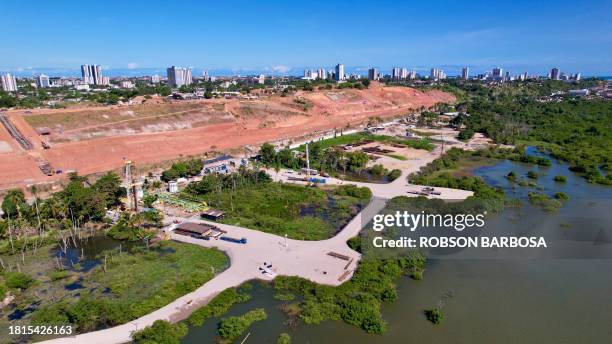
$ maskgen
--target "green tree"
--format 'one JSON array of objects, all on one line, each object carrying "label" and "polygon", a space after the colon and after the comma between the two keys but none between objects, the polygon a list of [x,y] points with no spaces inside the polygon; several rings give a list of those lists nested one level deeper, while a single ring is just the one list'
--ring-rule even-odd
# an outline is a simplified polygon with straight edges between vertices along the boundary
[{"label": "green tree", "polygon": [[7,193],[3,200],[2,205],[2,209],[6,217],[14,218],[20,218],[26,214],[27,214],[29,208],[26,202],[24,192],[20,189],[10,189]]},{"label": "green tree", "polygon": [[275,149],[273,145],[268,143],[264,143],[261,147],[259,152],[261,161],[266,167],[271,166],[275,163],[276,159],[276,154]]}]

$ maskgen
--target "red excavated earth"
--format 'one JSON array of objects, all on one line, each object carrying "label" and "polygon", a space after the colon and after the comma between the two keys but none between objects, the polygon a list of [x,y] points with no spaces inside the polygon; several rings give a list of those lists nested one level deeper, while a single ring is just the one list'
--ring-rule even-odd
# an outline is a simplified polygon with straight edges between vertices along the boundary
[{"label": "red excavated earth", "polygon": [[[134,120],[128,120],[131,134],[125,134],[125,118],[114,120],[117,109],[108,108],[108,117],[100,107],[90,109],[111,120],[104,120],[98,123],[90,115],[84,125],[79,125],[78,118],[68,117],[69,123],[54,122],[58,114],[65,121],[70,109],[40,111],[36,112],[12,111],[7,114],[17,128],[34,144],[34,149],[26,151],[20,148],[4,129],[0,127],[0,140],[10,142],[13,151],[0,153],[0,189],[23,186],[29,184],[57,180],[63,175],[45,176],[36,165],[39,160],[48,161],[54,169],[74,170],[83,175],[117,169],[122,166],[124,157],[138,164],[149,164],[214,150],[218,151],[266,142],[303,136],[313,132],[358,125],[364,123],[371,117],[391,117],[405,114],[412,110],[431,107],[440,102],[454,102],[454,95],[435,90],[424,93],[407,87],[384,87],[374,82],[367,90],[342,90],[307,92],[288,97],[275,96],[256,100],[229,100],[223,99],[192,101],[192,107],[206,109],[190,116],[192,108],[178,115],[169,111],[168,104],[163,105],[169,116],[156,116],[156,104],[146,109],[148,115],[138,119],[138,108],[122,107],[121,112],[134,112]],[[36,122],[51,126],[51,136],[38,136]],[[54,128],[70,125],[70,141],[62,142],[62,135],[68,136],[68,130],[64,133]],[[44,150],[40,142],[51,138],[55,141],[50,149]],[[172,121],[179,121],[185,129],[175,130]],[[88,110],[80,108],[78,112],[79,116],[86,116]],[[205,118],[213,107],[217,109],[209,115],[212,119]],[[189,118],[197,118],[197,123],[189,122]],[[84,131],[88,134],[79,136],[79,131]],[[96,138],[90,138],[93,131]],[[155,131],[148,130],[153,126]]]}]

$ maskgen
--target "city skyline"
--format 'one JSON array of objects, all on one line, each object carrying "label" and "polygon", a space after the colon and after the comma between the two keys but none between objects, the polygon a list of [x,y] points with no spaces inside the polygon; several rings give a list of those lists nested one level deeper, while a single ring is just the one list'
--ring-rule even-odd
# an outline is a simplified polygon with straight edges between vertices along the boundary
[{"label": "city skyline", "polygon": [[[52,4],[40,3],[35,5],[36,10],[24,11],[21,2],[4,4],[6,31],[0,41],[5,48],[0,63],[0,72],[10,72],[18,76],[60,73],[75,75],[79,65],[87,61],[97,61],[109,75],[131,75],[141,69],[162,74],[168,65],[190,66],[193,70],[230,71],[234,74],[278,74],[299,75],[305,69],[319,66],[332,67],[338,63],[344,64],[348,74],[359,70],[364,76],[373,65],[385,72],[395,66],[405,66],[425,74],[431,68],[442,68],[450,75],[460,75],[462,67],[468,66],[471,73],[479,73],[500,66],[515,73],[543,74],[554,67],[588,75],[612,75],[609,57],[612,53],[612,25],[606,21],[611,5],[600,0],[584,3],[577,9],[574,3],[563,1],[555,3],[555,14],[548,17],[548,4],[538,2],[499,3],[492,12],[489,2],[417,4],[400,4],[385,2],[355,5],[348,2],[321,3],[325,10],[320,16],[309,14],[308,9],[317,7],[319,3],[297,4],[271,1],[263,4],[186,3],[190,10],[180,20],[166,17],[167,5],[152,3],[137,3],[122,4],[122,11],[111,11],[118,3],[91,3],[86,10],[76,4],[62,7],[62,12]],[[227,15],[234,6],[244,8],[237,14]],[[265,24],[259,24],[252,18],[263,18]],[[374,19],[366,17],[365,13],[374,13]],[[96,45],[91,44],[91,37],[96,38]],[[142,13],[136,18],[129,13]],[[281,41],[284,49],[276,48]],[[243,57],[247,49],[250,58]],[[153,25],[158,21],[166,25]]]}]

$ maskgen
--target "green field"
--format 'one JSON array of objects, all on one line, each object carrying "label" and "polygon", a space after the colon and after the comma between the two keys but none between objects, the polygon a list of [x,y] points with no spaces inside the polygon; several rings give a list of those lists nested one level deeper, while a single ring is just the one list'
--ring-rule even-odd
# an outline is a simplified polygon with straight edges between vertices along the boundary
[{"label": "green field", "polygon": [[[366,140],[371,140],[383,143],[392,144],[399,144],[418,149],[424,149],[429,151],[433,150],[434,146],[427,138],[416,140],[404,139],[396,137],[383,135],[375,135],[363,132],[359,132],[357,133],[349,134],[314,142],[313,144],[317,144],[322,150],[332,147],[341,145],[357,143]],[[300,151],[305,151],[305,144],[296,149]]]}]

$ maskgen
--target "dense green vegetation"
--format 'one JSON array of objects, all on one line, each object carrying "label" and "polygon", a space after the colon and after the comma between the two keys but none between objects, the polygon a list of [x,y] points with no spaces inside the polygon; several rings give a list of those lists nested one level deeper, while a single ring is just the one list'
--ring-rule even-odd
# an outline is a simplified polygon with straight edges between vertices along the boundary
[{"label": "dense green vegetation", "polygon": [[[107,208],[120,206],[120,198],[126,195],[125,189],[121,187],[119,177],[113,173],[108,173],[91,185],[85,178],[71,174],[69,182],[63,190],[53,194],[50,198],[43,200],[37,198],[33,204],[27,204],[22,190],[16,189],[7,191],[2,203],[3,217],[0,221],[0,254],[11,254],[53,242],[55,236],[65,237],[71,235],[72,228],[82,226],[88,223],[98,223],[103,222]],[[36,195],[36,188],[31,191]]]},{"label": "dense green vegetation", "polygon": [[162,174],[161,179],[166,182],[170,181],[175,180],[182,177],[190,177],[198,175],[202,171],[203,167],[203,161],[200,159],[193,159],[179,162],[173,164],[170,169],[163,171]]},{"label": "dense green vegetation", "polygon": [[227,258],[221,251],[172,242],[162,242],[159,247],[143,248],[135,248],[128,252],[115,250],[106,252],[100,258],[105,262],[89,271],[75,271],[82,279],[81,283],[84,287],[77,298],[73,295],[43,306],[32,314],[32,324],[73,324],[77,332],[81,333],[104,327],[122,324],[151,312],[185,294],[194,290],[209,280],[217,273],[228,265]]},{"label": "dense green vegetation", "polygon": [[474,156],[479,157],[486,156],[486,153],[478,152],[474,153],[455,148],[451,148],[444,156],[433,161],[418,172],[409,176],[409,181],[414,184],[453,188],[473,191],[474,195],[468,199],[477,201],[485,207],[485,210],[492,211],[500,211],[503,209],[505,197],[503,190],[494,188],[488,185],[479,177],[469,175],[455,176],[451,171],[458,168],[463,160],[467,159]]},{"label": "dense green vegetation", "polygon": [[155,235],[155,231],[151,230],[154,228],[160,228],[162,224],[162,214],[154,210],[134,214],[126,213],[122,214],[116,224],[114,224],[106,234],[117,240],[138,241],[142,240],[147,237],[151,237]]},{"label": "dense green vegetation", "polygon": [[205,306],[200,308],[190,315],[186,322],[192,326],[201,326],[207,320],[214,317],[218,317],[226,313],[234,304],[246,302],[251,299],[251,295],[240,291],[236,288],[230,288],[223,291],[213,299],[210,303]]},{"label": "dense green vegetation", "polygon": [[306,324],[317,324],[326,320],[342,320],[349,324],[360,327],[367,332],[379,334],[385,331],[385,323],[381,316],[380,309],[381,304],[394,301],[397,297],[396,286],[397,279],[415,270],[422,270],[425,260],[423,256],[415,251],[405,257],[392,259],[362,259],[353,277],[342,285],[337,287],[318,285],[310,281],[295,277],[280,276],[275,279],[274,286],[277,291],[290,292],[302,295],[304,300],[300,302],[299,316]]},{"label": "dense green vegetation", "polygon": [[254,322],[264,320],[267,318],[267,314],[263,308],[259,308],[238,316],[234,316],[222,319],[219,325],[218,330],[219,335],[221,338],[221,343],[231,343],[248,329]]},{"label": "dense green vegetation", "polygon": [[612,185],[612,102],[604,100],[577,99],[568,97],[561,97],[554,100],[545,98],[555,91],[567,91],[568,89],[586,87],[598,82],[594,80],[587,80],[577,85],[556,81],[548,81],[521,83],[509,83],[503,86],[491,87],[476,83],[457,84],[452,86],[455,92],[462,95],[461,104],[470,115],[464,119],[465,129],[461,136],[466,138],[475,132],[481,132],[499,143],[528,143],[545,148],[553,157],[564,160],[570,163],[572,171],[583,173],[586,179],[591,182]]},{"label": "dense green vegetation", "polygon": [[201,181],[189,184],[184,191],[184,197],[204,202],[213,207],[227,212],[222,222],[260,230],[301,240],[322,240],[330,237],[347,223],[372,197],[369,189],[356,187],[352,185],[345,185],[329,189],[321,189],[291,184],[273,183],[267,174],[243,169],[239,173],[227,174],[214,174],[205,176]]},{"label": "dense green vegetation", "polygon": [[163,320],[156,320],[152,325],[147,327],[144,329],[133,334],[132,338],[136,344],[179,344],[181,338],[185,336],[188,332],[187,326],[182,323],[172,324]]}]

